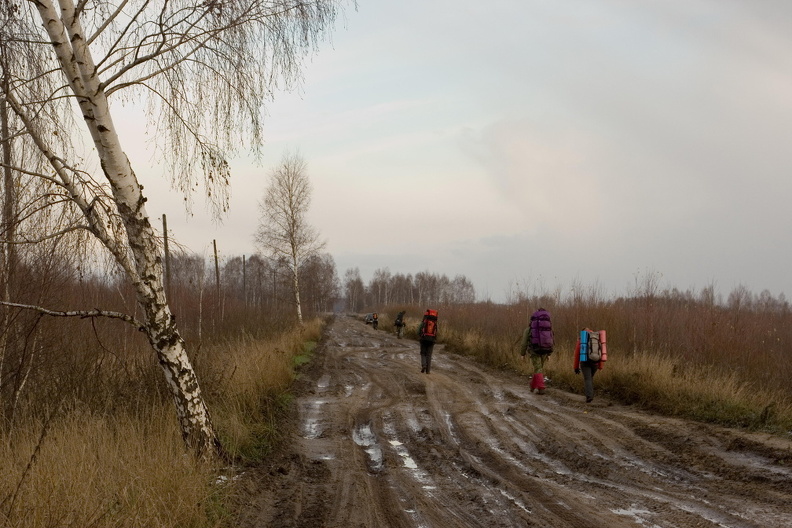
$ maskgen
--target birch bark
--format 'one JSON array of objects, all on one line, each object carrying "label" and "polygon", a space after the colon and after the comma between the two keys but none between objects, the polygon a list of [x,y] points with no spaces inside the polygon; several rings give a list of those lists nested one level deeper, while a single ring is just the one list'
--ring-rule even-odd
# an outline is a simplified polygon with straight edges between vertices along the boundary
[{"label": "birch bark", "polygon": [[295,256],[292,261],[292,284],[295,301],[298,323],[302,325],[303,323],[303,319],[300,295],[299,275],[298,274],[299,266],[299,262]]},{"label": "birch bark", "polygon": [[[163,283],[163,266],[155,234],[146,211],[142,188],[123,149],[113,121],[108,102],[72,0],[60,0],[57,7],[51,0],[37,0],[35,4],[69,86],[79,105],[83,119],[93,141],[116,206],[113,230],[104,230],[95,226],[92,230],[108,248],[132,279],[139,304],[143,312],[143,330],[156,353],[175,404],[183,438],[186,444],[201,456],[210,457],[218,454],[219,444],[196,375],[187,355],[185,343],[178,330],[166,299]],[[83,212],[90,216],[91,205],[84,205]],[[125,234],[126,240],[112,239],[120,233]],[[52,157],[53,165],[59,175],[63,174]]]}]

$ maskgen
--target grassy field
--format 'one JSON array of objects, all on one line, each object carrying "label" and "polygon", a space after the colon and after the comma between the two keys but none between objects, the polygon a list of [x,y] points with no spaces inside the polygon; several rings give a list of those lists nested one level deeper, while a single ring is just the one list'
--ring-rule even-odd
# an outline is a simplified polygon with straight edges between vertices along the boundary
[{"label": "grassy field", "polygon": [[[727,303],[717,304],[706,291],[699,294],[672,292],[606,301],[595,296],[562,300],[549,296],[522,299],[509,305],[486,303],[440,307],[441,341],[445,342],[449,351],[472,356],[486,364],[528,374],[532,367],[518,354],[518,343],[533,311],[541,306],[552,311],[557,345],[546,366],[546,374],[551,380],[550,386],[582,394],[582,377],[573,373],[574,349],[579,330],[585,327],[608,330],[609,361],[595,377],[595,392],[617,401],[666,414],[726,425],[784,433],[792,431],[792,364],[788,360],[792,347],[792,314],[787,304],[763,297],[753,298],[744,292],[730,295]],[[407,310],[412,336],[424,307],[398,306],[388,311]],[[382,324],[386,328],[391,317],[380,308]]]},{"label": "grassy field", "polygon": [[[222,477],[230,468],[202,464],[185,453],[172,403],[158,391],[145,388],[158,385],[156,368],[132,370],[126,384],[140,389],[137,398],[125,393],[95,395],[91,398],[57,398],[48,410],[19,417],[0,437],[0,526],[18,528],[66,526],[79,527],[139,527],[178,528],[232,526],[233,518],[228,506],[234,480]],[[265,457],[278,437],[278,418],[289,398],[287,390],[295,375],[295,366],[308,360],[321,333],[324,322],[315,319],[303,328],[281,332],[265,340],[244,335],[202,348],[193,358],[219,434],[226,450],[240,467]],[[95,390],[109,390],[107,385],[97,384]],[[106,402],[98,407],[85,402]]]},{"label": "grassy field", "polygon": [[[238,470],[267,456],[280,437],[279,423],[290,400],[289,388],[298,366],[309,361],[325,323],[317,318],[302,329],[281,324],[263,330],[260,324],[247,325],[260,330],[254,335],[228,327],[190,351],[223,446],[235,461],[234,467],[202,464],[185,453],[172,405],[151,352],[134,336],[98,329],[99,340],[106,346],[113,335],[124,340],[124,354],[95,351],[80,353],[78,340],[48,343],[50,353],[33,385],[29,386],[0,434],[0,526],[17,528],[72,527],[233,527],[234,478]],[[621,299],[604,300],[593,294],[562,299],[558,295],[526,296],[508,304],[481,303],[432,307],[440,310],[440,338],[449,353],[465,354],[491,366],[528,374],[531,365],[518,354],[518,342],[533,310],[542,305],[552,312],[557,346],[546,367],[551,387],[582,393],[582,378],[573,373],[574,346],[578,331],[584,327],[608,330],[609,361],[595,379],[596,396],[674,416],[783,434],[792,432],[792,364],[786,361],[792,349],[792,314],[786,301],[741,293],[719,303],[706,290],[698,294],[671,292],[645,292]],[[393,331],[392,320],[398,310],[407,309],[407,337],[412,339],[425,306],[379,306],[381,331]]]}]

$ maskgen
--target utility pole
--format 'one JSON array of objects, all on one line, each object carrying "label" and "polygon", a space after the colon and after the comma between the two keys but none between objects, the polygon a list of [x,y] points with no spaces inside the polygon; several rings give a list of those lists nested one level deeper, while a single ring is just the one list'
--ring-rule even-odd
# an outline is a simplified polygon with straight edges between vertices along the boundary
[{"label": "utility pole", "polygon": [[221,291],[220,284],[220,277],[218,256],[216,240],[213,240],[214,258],[215,267],[216,285],[216,294],[218,311],[220,311],[221,303],[221,299],[220,295]]},{"label": "utility pole", "polygon": [[164,238],[165,267],[165,290],[166,296],[170,301],[171,295],[171,264],[169,248],[169,243],[166,214],[162,214],[162,219]]},{"label": "utility pole", "polygon": [[243,268],[242,266],[243,284],[243,300],[244,308],[247,309],[247,299],[246,276],[246,258],[244,254],[242,257],[242,262]]}]

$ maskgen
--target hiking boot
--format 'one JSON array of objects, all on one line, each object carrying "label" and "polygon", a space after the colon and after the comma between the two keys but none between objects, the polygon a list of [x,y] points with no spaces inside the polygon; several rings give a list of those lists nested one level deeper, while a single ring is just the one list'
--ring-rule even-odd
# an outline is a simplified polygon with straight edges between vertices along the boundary
[{"label": "hiking boot", "polygon": [[424,367],[421,368],[421,373],[425,373],[426,372],[426,368]]},{"label": "hiking boot", "polygon": [[544,378],[543,374],[539,373],[535,373],[532,377],[531,386],[531,390],[536,389],[538,394],[544,394],[545,390]]},{"label": "hiking boot", "polygon": [[586,399],[586,403],[591,403],[593,401],[593,397],[587,397]]}]

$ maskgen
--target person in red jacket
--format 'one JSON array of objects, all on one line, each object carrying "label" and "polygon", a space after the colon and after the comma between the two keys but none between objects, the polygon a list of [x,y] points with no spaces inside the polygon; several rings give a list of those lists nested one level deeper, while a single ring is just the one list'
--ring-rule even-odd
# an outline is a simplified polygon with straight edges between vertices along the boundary
[{"label": "person in red jacket", "polygon": [[[603,369],[603,361],[602,357],[596,361],[587,358],[581,362],[581,336],[579,333],[575,350],[574,359],[574,373],[579,375],[582,371],[584,382],[584,392],[586,399],[586,403],[590,403],[594,398],[593,378],[597,371]],[[588,332],[593,333],[590,329],[584,327],[583,332]]]},{"label": "person in red jacket", "polygon": [[420,342],[421,372],[428,374],[430,373],[433,349],[437,337],[438,325],[438,314],[437,310],[427,309],[424,315],[418,330],[419,342]]}]

